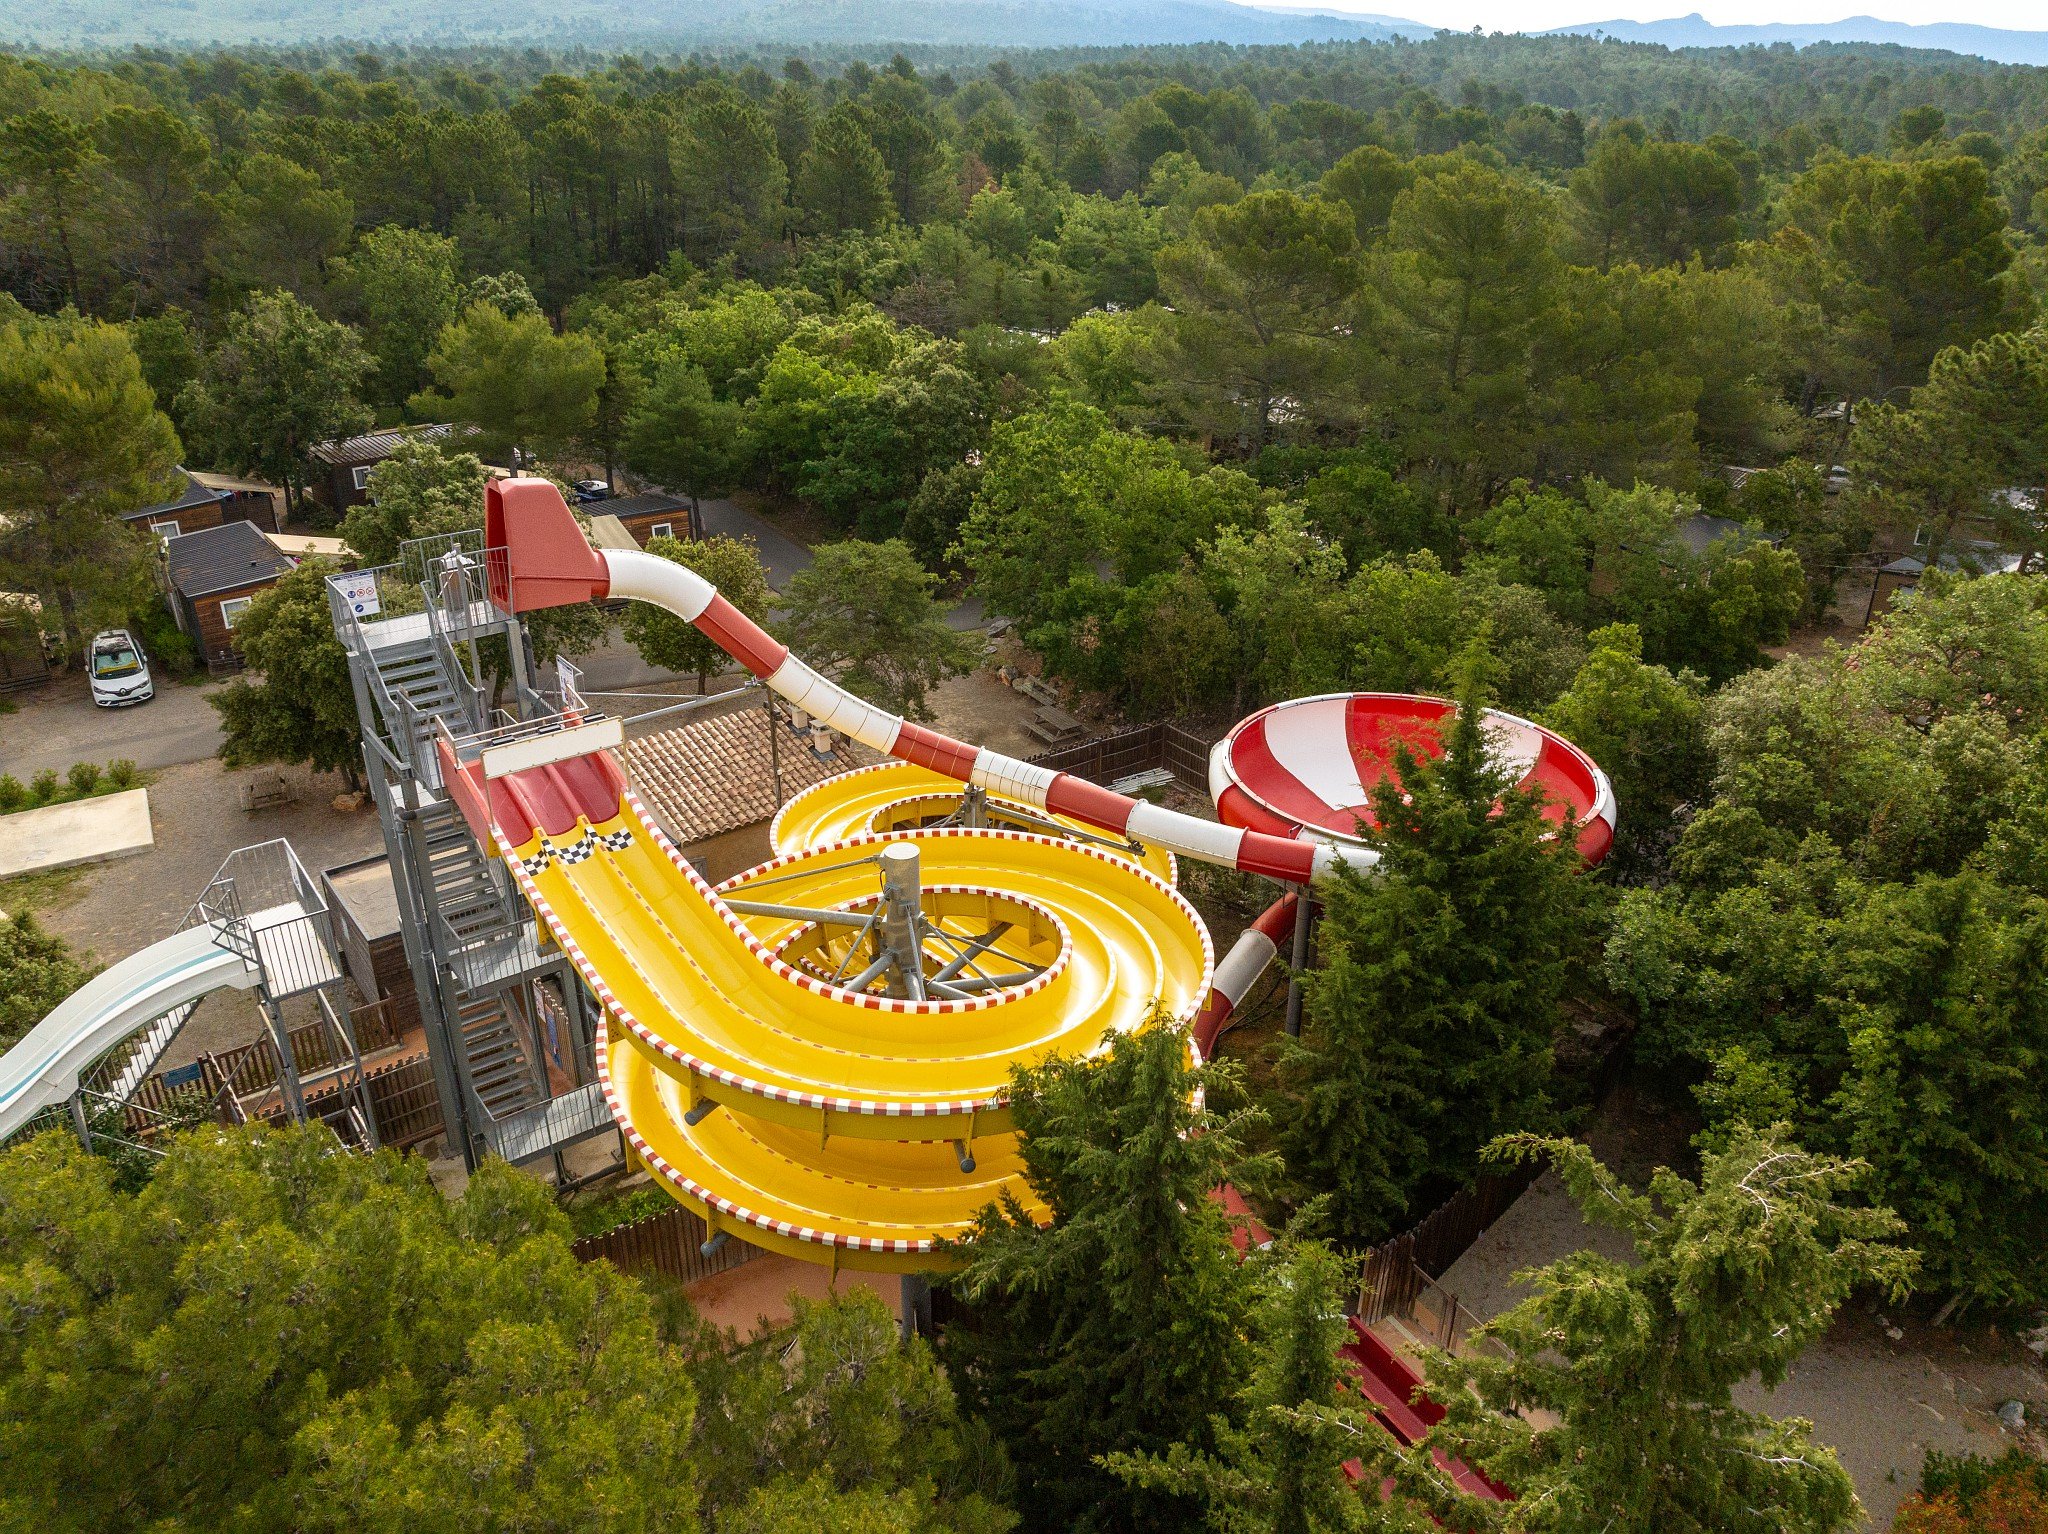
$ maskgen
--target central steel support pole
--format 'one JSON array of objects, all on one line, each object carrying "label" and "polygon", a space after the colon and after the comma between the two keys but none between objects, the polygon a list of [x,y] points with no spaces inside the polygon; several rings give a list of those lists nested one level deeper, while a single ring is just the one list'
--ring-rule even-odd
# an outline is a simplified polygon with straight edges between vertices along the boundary
[{"label": "central steel support pole", "polygon": [[93,1145],[88,1116],[85,1109],[82,1092],[74,1092],[67,1101],[73,1127],[83,1149],[90,1154]]},{"label": "central steel support pole", "polygon": [[1290,1037],[1300,1037],[1302,1016],[1302,991],[1301,976],[1308,964],[1313,902],[1309,889],[1303,888],[1297,900],[1290,958],[1290,973],[1285,1016],[1285,1034]]},{"label": "central steel support pole", "polygon": [[905,1274],[901,1276],[900,1293],[901,1329],[905,1341],[914,1336],[932,1337],[933,1333],[932,1297],[929,1279],[919,1274]]},{"label": "central steel support pole", "polygon": [[880,853],[882,900],[879,924],[880,946],[888,951],[894,962],[898,994],[917,1001],[926,1000],[922,971],[922,926],[920,856],[915,844],[902,842],[886,845]]},{"label": "central steel support pole", "polygon": [[963,789],[957,823],[964,828],[982,829],[988,825],[986,790],[978,785],[970,784]]}]

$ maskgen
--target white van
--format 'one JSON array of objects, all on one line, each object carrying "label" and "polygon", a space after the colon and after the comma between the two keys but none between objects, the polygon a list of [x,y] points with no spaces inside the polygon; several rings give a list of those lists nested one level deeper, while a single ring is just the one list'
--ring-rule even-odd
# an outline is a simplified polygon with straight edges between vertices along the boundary
[{"label": "white van", "polygon": [[88,653],[88,671],[92,701],[99,707],[116,707],[143,703],[153,698],[153,682],[140,646],[126,630],[109,630],[95,636]]}]

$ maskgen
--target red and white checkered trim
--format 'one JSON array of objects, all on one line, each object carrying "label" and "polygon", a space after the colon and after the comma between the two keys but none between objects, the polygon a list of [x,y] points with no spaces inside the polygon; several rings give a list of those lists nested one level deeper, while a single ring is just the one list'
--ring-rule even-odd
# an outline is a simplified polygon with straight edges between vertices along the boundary
[{"label": "red and white checkered trim", "polygon": [[770,844],[779,856],[786,853],[784,828],[785,820],[808,799],[862,776],[883,772],[902,770],[912,765],[892,758],[838,773],[797,793],[779,808],[770,822]]},{"label": "red and white checkered trim", "polygon": [[[1047,986],[1071,962],[1072,948],[1071,932],[1064,920],[1052,909],[1013,892],[973,884],[939,884],[922,886],[923,894],[953,894],[1007,901],[1025,907],[1052,926],[1059,939],[1059,952],[1053,964],[1027,982],[997,993],[1010,999],[1028,995]],[[782,963],[790,963],[783,955],[790,945],[819,926],[815,921],[794,924],[791,931],[775,944],[772,951]],[[880,891],[822,909],[851,913],[879,905],[882,899]]]},{"label": "red and white checkered trim", "polygon": [[787,1238],[840,1249],[902,1255],[927,1253],[935,1250],[936,1242],[930,1239],[864,1237],[839,1234],[770,1217],[724,1197],[682,1172],[653,1150],[637,1128],[615,1089],[610,1070],[608,1021],[601,1016],[597,1033],[596,1056],[601,1088],[613,1117],[642,1161],[678,1191],[721,1216]]},{"label": "red and white checkered trim", "polygon": [[[850,780],[866,775],[900,771],[935,772],[897,758],[857,767],[835,775],[797,793],[779,809],[770,824],[770,841],[777,857],[795,857],[816,847],[792,847],[786,820],[813,796],[822,796],[846,785]],[[913,793],[884,802],[872,811],[867,827],[839,840],[838,845],[845,845],[857,839],[907,833],[913,827],[897,833],[874,830],[873,820],[882,814],[925,799],[952,799],[958,796],[943,789]],[[1030,802],[990,790],[989,801],[995,807],[1067,824],[1099,834],[1095,828]],[[1167,859],[1167,882],[1177,883],[1178,857],[1171,849],[1160,847]],[[1136,858],[1109,852],[1111,856],[1134,863]],[[814,813],[806,807],[803,814]],[[1046,833],[1022,833],[1042,836]],[[1090,847],[1093,843],[1075,843]]]},{"label": "red and white checkered trim", "polygon": [[653,837],[675,867],[711,902],[726,924],[754,955],[779,977],[815,994],[869,1010],[941,1016],[982,1011],[1019,999],[1051,984],[1070,962],[1070,950],[1065,951],[1043,977],[1017,990],[963,1000],[915,1001],[860,992],[832,985],[786,963],[754,934],[742,917],[726,905],[721,893],[732,889],[739,881],[794,862],[843,851],[855,851],[884,840],[939,834],[928,830],[828,843],[756,866],[714,888],[704,882],[629,789],[627,797],[643,828]]}]

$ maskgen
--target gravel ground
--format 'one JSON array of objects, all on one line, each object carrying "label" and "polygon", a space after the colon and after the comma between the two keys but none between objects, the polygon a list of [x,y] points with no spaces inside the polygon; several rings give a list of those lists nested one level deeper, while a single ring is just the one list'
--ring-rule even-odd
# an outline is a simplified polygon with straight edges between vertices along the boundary
[{"label": "gravel ground", "polygon": [[48,769],[64,774],[75,761],[105,762],[125,757],[145,769],[199,761],[213,756],[222,743],[219,716],[206,700],[223,684],[215,683],[180,684],[166,676],[157,676],[155,697],[146,703],[118,710],[94,707],[83,672],[61,676],[46,687],[12,696],[17,712],[0,717],[0,773],[10,773],[25,783],[37,772]]},{"label": "gravel ground", "polygon": [[[1899,1502],[1916,1488],[1925,1452],[1997,1454],[2012,1442],[1992,1414],[2011,1398],[2026,1402],[2029,1421],[2048,1420],[2048,1373],[2012,1337],[1997,1331],[1936,1327],[1860,1302],[1844,1311],[1828,1334],[1803,1355],[1778,1390],[1766,1393],[1754,1380],[1735,1393],[1741,1407],[1812,1420],[1818,1440],[1834,1447],[1851,1473],[1874,1530],[1888,1529]],[[1545,1174],[1444,1276],[1443,1282],[1478,1318],[1489,1318],[1527,1294],[1513,1275],[1586,1248],[1624,1261],[1632,1255],[1628,1240],[1610,1228],[1587,1225],[1554,1175]],[[1611,1099],[1586,1136],[1608,1162],[1638,1181],[1653,1163],[1647,1153],[1662,1146],[1665,1159],[1684,1164],[1669,1146],[1673,1128],[1625,1091]]]},{"label": "gravel ground", "polygon": [[[156,845],[146,854],[84,869],[37,913],[49,928],[108,964],[175,932],[191,905],[235,848],[281,837],[288,839],[311,872],[382,851],[377,819],[368,808],[344,814],[331,805],[344,786],[338,776],[317,775],[302,767],[283,771],[300,796],[295,804],[249,813],[239,807],[238,786],[258,773],[226,770],[210,760],[162,769],[150,786]],[[250,1041],[261,1025],[255,1004],[240,994],[220,994],[204,1002],[166,1061],[175,1066],[205,1050],[221,1050]]]}]

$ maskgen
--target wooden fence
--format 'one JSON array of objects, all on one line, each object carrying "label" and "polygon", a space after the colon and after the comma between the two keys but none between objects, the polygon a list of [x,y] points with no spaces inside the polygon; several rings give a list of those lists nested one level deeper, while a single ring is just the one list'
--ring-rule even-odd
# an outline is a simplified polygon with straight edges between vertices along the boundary
[{"label": "wooden fence", "polygon": [[[1453,1195],[1411,1229],[1368,1251],[1362,1268],[1359,1313],[1368,1324],[1385,1317],[1411,1314],[1428,1289],[1543,1173],[1543,1162],[1520,1165],[1508,1173],[1484,1175]],[[1456,1309],[1455,1297],[1447,1297]]]},{"label": "wooden fence", "polygon": [[576,1239],[571,1250],[580,1261],[608,1260],[623,1272],[636,1275],[655,1274],[686,1284],[735,1268],[760,1254],[759,1249],[737,1239],[728,1239],[711,1257],[702,1256],[701,1245],[710,1235],[705,1223],[695,1212],[678,1205],[598,1234]]},{"label": "wooden fence", "polygon": [[1105,784],[1136,773],[1159,768],[1171,770],[1182,785],[1197,791],[1206,791],[1208,755],[1211,743],[1195,732],[1175,724],[1156,721],[1041,753],[1029,759],[1033,763]]},{"label": "wooden fence", "polygon": [[429,1058],[421,1053],[369,1070],[364,1079],[380,1145],[403,1151],[441,1134],[444,1126],[439,1092]]}]

